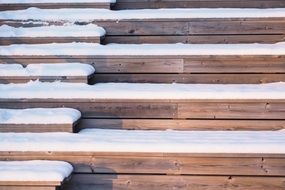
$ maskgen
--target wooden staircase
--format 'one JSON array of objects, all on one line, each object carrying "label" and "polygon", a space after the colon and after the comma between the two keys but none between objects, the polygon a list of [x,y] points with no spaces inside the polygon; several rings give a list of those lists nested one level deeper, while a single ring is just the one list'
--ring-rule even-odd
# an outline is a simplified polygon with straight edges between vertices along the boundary
[{"label": "wooden staircase", "polygon": [[[282,146],[285,142],[282,138],[285,127],[285,105],[284,86],[285,78],[285,3],[281,0],[268,1],[264,0],[226,0],[180,0],[119,0],[115,3],[111,1],[83,1],[79,2],[72,1],[59,3],[4,3],[0,5],[0,27],[7,27],[14,31],[13,35],[0,37],[0,65],[7,65],[0,72],[0,108],[19,112],[23,109],[41,108],[46,109],[68,107],[81,111],[81,118],[68,124],[59,122],[43,123],[31,121],[27,123],[20,122],[0,123],[0,160],[7,161],[48,160],[69,162],[75,170],[60,188],[61,182],[51,187],[40,187],[43,183],[39,181],[34,183],[0,182],[0,190],[45,189],[80,190],[119,190],[123,189],[136,190],[152,189],[207,190],[223,189],[228,190],[285,190],[285,152]],[[44,67],[46,63],[58,71],[56,76],[42,73],[38,75],[4,75],[9,65],[18,64],[17,68],[28,71],[29,67]],[[68,65],[71,70],[79,63],[90,65],[97,71],[82,76],[68,75]],[[47,34],[50,26],[62,31],[68,25],[70,34],[75,27],[76,36],[60,35],[56,36],[42,35]],[[103,27],[107,34],[99,35],[95,32],[84,33],[91,24]],[[203,131],[211,135],[199,136],[202,142],[212,142],[213,149],[208,152],[200,152],[210,144],[201,145],[196,138]],[[184,152],[171,149],[172,145],[185,146]],[[38,30],[47,32],[40,35],[29,36],[29,32],[34,33]],[[152,151],[151,142],[155,148],[161,145],[166,151],[160,150]],[[203,147],[195,152],[190,148],[197,147]],[[177,11],[173,8],[192,8]],[[141,132],[146,136],[140,136],[133,132]],[[240,9],[215,9],[213,8],[242,8]],[[251,147],[257,147],[254,151],[248,152]],[[144,147],[149,147],[148,151],[141,151]],[[184,137],[186,145],[180,142]],[[19,35],[24,30],[26,35]],[[40,80],[27,83],[30,80]],[[42,118],[50,116],[43,114]]]}]

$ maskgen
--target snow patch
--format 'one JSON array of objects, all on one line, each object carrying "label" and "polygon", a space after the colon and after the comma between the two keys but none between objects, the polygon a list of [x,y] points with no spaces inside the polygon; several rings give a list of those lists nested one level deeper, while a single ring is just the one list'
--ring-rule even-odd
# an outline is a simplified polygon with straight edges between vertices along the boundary
[{"label": "snow patch", "polygon": [[0,46],[0,55],[4,55],[8,56],[15,55],[61,55],[90,55],[94,56],[105,55],[285,55],[285,42],[281,42],[274,44],[114,44],[102,45],[95,43],[77,43],[64,43],[60,44],[56,43],[50,44],[21,44],[4,46]]},{"label": "snow patch", "polygon": [[81,118],[81,112],[75,109],[67,108],[32,108],[30,109],[0,109],[0,124],[72,124]]},{"label": "snow patch", "polygon": [[0,161],[0,181],[13,181],[17,182],[24,181],[56,181],[61,182],[71,174],[73,170],[73,167],[69,163],[61,161],[47,161],[34,160],[30,161]]},{"label": "snow patch", "polygon": [[30,27],[18,27],[18,28],[6,25],[4,25],[0,26],[0,37],[91,37],[89,36],[95,37],[99,37],[103,36],[107,33],[106,32],[103,28],[93,24],[88,24],[90,25],[74,25],[52,26]]},{"label": "snow patch", "polygon": [[48,83],[48,82],[31,81],[31,82],[23,84],[0,84],[0,98],[5,99],[34,99],[38,98],[49,99],[285,99],[285,82],[262,84],[160,84],[138,83],[98,83],[94,85],[80,84],[57,82]]},{"label": "snow patch", "polygon": [[56,151],[92,152],[148,152],[171,153],[246,153],[285,154],[285,143],[284,132],[276,131],[177,131],[173,130],[161,131],[127,130],[95,129],[85,129],[78,134],[66,133],[24,133],[20,134],[12,133],[4,133],[0,134],[0,151]]},{"label": "snow patch", "polygon": [[0,76],[52,76],[88,76],[94,73],[95,71],[94,67],[88,64],[74,63],[49,63],[51,64],[46,63],[44,64],[31,64],[26,67],[21,66],[23,65],[17,64],[0,64]]},{"label": "snow patch", "polygon": [[24,10],[8,11],[4,11],[0,13],[0,20],[44,20],[53,21],[64,20],[73,22],[78,21],[84,21],[105,20],[112,19],[112,20],[135,19],[165,19],[188,18],[275,18],[280,18],[285,17],[285,8],[256,9],[244,8],[215,8],[181,9],[149,9],[127,10],[114,11],[106,9],[95,9],[91,8],[87,9],[48,9],[31,8]]}]

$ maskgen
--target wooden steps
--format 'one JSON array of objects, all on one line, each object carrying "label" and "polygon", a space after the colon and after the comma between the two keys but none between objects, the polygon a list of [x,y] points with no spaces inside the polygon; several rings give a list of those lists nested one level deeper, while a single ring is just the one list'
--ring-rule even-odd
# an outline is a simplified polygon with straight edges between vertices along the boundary
[{"label": "wooden steps", "polygon": [[[284,9],[179,9],[137,10],[126,10],[116,11],[92,9],[85,10],[83,9],[65,9],[60,11],[49,9],[28,9],[21,11],[11,11],[4,14],[0,15],[1,24],[18,25],[23,25],[22,21],[26,20],[35,21],[45,21],[52,25],[68,22],[74,22],[81,25],[90,23],[91,22],[105,28],[107,33],[104,43],[183,43],[270,43],[274,43],[284,41],[285,33]],[[42,14],[39,16],[34,15],[35,11]],[[82,15],[76,17],[71,15]],[[143,15],[143,11],[148,11]],[[61,12],[66,14],[59,14]],[[58,19],[55,18],[57,15]]]},{"label": "wooden steps", "polygon": [[34,44],[57,43],[64,43],[79,42],[100,43],[103,38],[105,34],[105,30],[101,27],[92,24],[84,26],[69,25],[59,26],[51,26],[29,27],[14,27],[6,25],[0,26],[0,45],[21,44]]},{"label": "wooden steps", "polygon": [[200,7],[207,8],[276,8],[285,7],[285,5],[284,1],[280,0],[249,0],[251,1],[245,0],[191,0],[158,0],[160,1],[154,0],[117,0],[113,8],[118,10],[123,9],[146,9],[153,8],[151,9],[158,8],[202,8]]},{"label": "wooden steps", "polygon": [[87,85],[89,79],[94,75],[95,69],[91,66],[87,64],[75,63],[71,63],[71,65],[61,64],[46,63],[42,64],[36,64],[28,65],[24,67],[20,64],[0,64],[0,84],[17,83],[24,83],[28,82],[32,80],[37,80],[45,82],[61,81],[65,82],[78,83],[86,83]]},{"label": "wooden steps", "polygon": [[53,161],[45,161],[34,160],[30,161],[19,161],[15,162],[3,161],[0,162],[1,173],[0,182],[0,189],[3,190],[57,190],[69,177],[73,169],[71,165],[65,162]]},{"label": "wooden steps", "polygon": [[7,132],[12,132],[16,133],[23,132],[37,133],[52,132],[73,132],[76,124],[77,124],[81,116],[80,112],[74,109],[60,108],[47,109],[41,108],[34,109],[0,109],[1,118],[0,123],[0,133]]},{"label": "wooden steps", "polygon": [[[4,159],[15,160],[43,159],[54,160],[64,160],[73,164],[74,168],[74,174],[70,182],[67,183],[66,189],[73,189],[77,187],[90,189],[95,188],[103,189],[111,186],[113,190],[126,187],[132,189],[144,189],[158,186],[162,189],[169,189],[175,187],[178,189],[183,189],[189,185],[196,184],[198,189],[203,189],[205,186],[210,189],[215,189],[217,186],[223,188],[239,189],[247,186],[251,189],[260,189],[264,190],[268,188],[281,190],[284,186],[284,154],[249,153],[171,153],[166,151],[152,152],[131,152],[122,151],[130,138],[123,140],[124,136],[120,134],[121,140],[117,137],[111,137],[115,134],[93,136],[87,133],[81,133],[77,134],[73,134],[69,137],[65,136],[58,138],[56,134],[47,135],[43,134],[36,137],[13,136],[19,140],[19,142],[9,139],[9,134],[4,137],[7,143],[11,143],[15,149],[9,151],[4,151],[3,144],[1,148],[0,160]],[[249,139],[242,134],[235,133],[237,138],[247,138],[243,140],[233,142],[247,143],[248,146],[243,148],[244,151],[255,143],[248,143]],[[117,142],[116,147],[109,146],[110,150],[105,147],[104,139],[113,138],[112,140]],[[24,138],[29,145],[28,147],[23,147],[22,151],[16,151],[17,144],[24,140],[20,138]],[[264,134],[264,138],[257,134],[255,137],[257,141],[264,140],[270,136],[270,132]],[[278,132],[280,137],[270,137],[272,141],[271,147],[280,140],[282,132]],[[145,139],[151,140],[148,135],[144,138],[137,139],[141,144],[137,151],[142,150],[143,143]],[[64,146],[64,138],[73,141],[73,147],[67,147]],[[212,144],[218,143],[222,143],[219,138],[213,138]],[[149,147],[156,147],[161,146],[156,144],[147,143]],[[50,144],[55,143],[58,146],[48,146],[46,143],[50,139]],[[165,131],[158,131],[163,139]],[[81,149],[79,143],[88,143]],[[43,147],[48,147],[44,152]],[[185,146],[191,148],[191,144]],[[36,148],[43,151],[35,151]],[[100,148],[105,151],[98,151]],[[168,132],[175,134],[178,132]],[[166,135],[164,139],[169,139]],[[238,150],[230,149],[234,152]],[[186,132],[183,136],[186,138]],[[205,141],[201,139],[200,143]],[[67,149],[62,151],[64,147]]]},{"label": "wooden steps", "polygon": [[[4,46],[0,46],[2,53],[0,56],[0,63],[19,63],[24,65],[41,63],[46,60],[52,63],[71,63],[73,62],[86,63],[93,65],[96,70],[96,74],[88,81],[92,84],[103,82],[112,82],[167,83],[209,83],[213,84],[217,83],[222,84],[254,84],[285,81],[285,69],[284,65],[285,57],[282,49],[283,45],[281,44],[253,44],[243,45],[225,44],[221,46],[213,44],[207,45],[189,45],[181,46],[174,44],[140,45],[135,45],[115,44],[102,46],[94,44],[82,44],[77,46],[82,50],[79,54],[72,48],[75,44],[48,45],[28,46],[15,46],[12,48]],[[49,51],[52,49],[60,49],[61,53]],[[217,53],[217,48],[223,53]],[[40,50],[40,53],[35,53]]]}]

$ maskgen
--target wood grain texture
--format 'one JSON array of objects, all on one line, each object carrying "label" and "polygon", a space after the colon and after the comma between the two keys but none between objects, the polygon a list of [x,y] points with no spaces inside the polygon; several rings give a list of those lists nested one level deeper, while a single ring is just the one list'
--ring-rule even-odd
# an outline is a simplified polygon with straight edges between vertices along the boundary
[{"label": "wood grain texture", "polygon": [[58,81],[74,83],[88,83],[89,78],[91,78],[91,76],[25,76],[20,77],[18,76],[0,76],[0,84],[19,83],[26,83],[32,80],[34,81],[37,80],[44,82],[51,82]]},{"label": "wood grain texture", "polygon": [[140,43],[157,44],[179,43],[190,44],[229,44],[234,43],[232,44],[241,43],[275,43],[283,41],[285,41],[285,35],[250,35],[252,36],[244,35],[202,35],[180,36],[163,35],[159,36],[135,36],[131,35],[133,36],[107,36],[107,37],[103,39],[102,43],[105,44],[111,43],[128,44],[142,44]]},{"label": "wood grain texture", "polygon": [[131,9],[154,8],[278,8],[285,7],[285,2],[282,0],[249,0],[251,1],[245,0],[158,0],[117,0],[117,2],[113,8],[117,10],[122,9]]},{"label": "wood grain texture", "polygon": [[117,99],[111,100],[102,100],[90,99],[82,100],[78,99],[66,100],[54,99],[56,100],[48,99],[14,99],[16,100],[0,99],[0,108],[17,108],[54,107],[71,107],[80,110],[84,118],[112,118],[155,119],[254,119],[252,120],[260,119],[271,120],[273,119],[284,120],[285,116],[285,109],[284,111],[285,104],[284,100],[203,100],[135,100],[123,100]]},{"label": "wood grain texture", "polygon": [[58,188],[50,186],[25,186],[27,185],[21,186],[12,186],[12,185],[10,186],[0,185],[0,190],[59,190]]},{"label": "wood grain texture", "polygon": [[26,9],[31,7],[35,7],[43,9],[50,9],[69,8],[99,8],[110,9],[110,6],[112,6],[108,3],[22,3],[18,4],[0,4],[0,11],[11,10],[17,10]]},{"label": "wood grain texture", "polygon": [[69,162],[73,164],[75,173],[89,173],[96,174],[100,173],[109,174],[146,174],[191,175],[228,175],[257,176],[285,176],[285,155],[247,154],[192,154],[174,153],[170,154],[166,153],[130,153],[116,152],[112,153],[104,152],[48,152],[0,152],[0,160],[32,160],[36,159],[57,160],[61,160]]},{"label": "wood grain texture", "polygon": [[0,131],[1,133],[6,132],[22,133],[25,132],[37,133],[52,132],[71,132],[72,134],[74,126],[71,124],[31,124],[0,124]]},{"label": "wood grain texture", "polygon": [[154,189],[169,190],[176,189],[183,190],[187,189],[200,190],[214,190],[218,189],[229,190],[240,190],[244,189],[251,190],[283,190],[285,186],[284,185],[284,178],[280,177],[274,177],[270,178],[264,177],[249,177],[227,176],[184,176],[150,175],[97,175],[79,174],[74,176],[68,185],[63,190],[77,190],[81,189],[88,190],[94,189],[105,190],[145,190]]},{"label": "wood grain texture", "polygon": [[38,44],[57,43],[67,43],[78,42],[97,43],[101,43],[101,39],[103,39],[104,38],[91,36],[89,37],[1,37],[0,40],[0,45],[22,44]]},{"label": "wood grain texture", "polygon": [[252,130],[256,131],[263,130],[280,130],[285,129],[285,120],[205,120],[189,120],[167,119],[93,119],[95,118],[90,119],[86,118],[87,119],[82,119],[76,127],[76,132],[82,129],[91,128],[114,129],[142,130],[163,130],[167,129],[182,130],[217,130],[224,130],[228,131],[239,130]]},{"label": "wood grain texture", "polygon": [[171,74],[176,73],[185,74],[194,73],[199,74],[214,73],[218,74],[227,73],[235,74],[242,73],[247,74],[257,73],[255,74],[266,73],[270,74],[279,73],[285,74],[285,55],[175,55],[146,55],[148,56],[137,55],[127,56],[129,55],[115,56],[110,55],[102,56],[98,55],[90,56],[75,56],[71,55],[53,56],[22,56],[0,56],[0,63],[17,63],[25,65],[30,64],[36,64],[49,62],[50,63],[70,63],[79,62],[93,65],[96,69],[96,73],[100,74],[105,73],[111,74],[112,73],[120,73],[124,74],[129,73],[133,74],[138,73],[143,73],[147,74],[154,73],[164,74],[163,73]]},{"label": "wood grain texture", "polygon": [[98,74],[94,75],[94,77],[90,79],[90,84],[102,83],[109,82],[135,83],[174,83],[195,84],[258,84],[276,82],[285,81],[285,74],[223,74],[225,73],[217,74],[160,74],[162,73],[156,74],[140,74],[134,73],[136,74]]}]

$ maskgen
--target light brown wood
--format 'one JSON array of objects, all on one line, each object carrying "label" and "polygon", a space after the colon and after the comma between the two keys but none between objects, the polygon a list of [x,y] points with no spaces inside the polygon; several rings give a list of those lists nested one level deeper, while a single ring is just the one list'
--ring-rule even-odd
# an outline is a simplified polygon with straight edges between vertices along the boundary
[{"label": "light brown wood", "polygon": [[90,118],[88,119],[82,119],[76,128],[77,131],[87,128],[117,129],[145,130],[163,130],[167,129],[184,130],[226,130],[230,131],[235,130],[252,130],[256,131],[263,130],[278,130],[285,129],[285,120],[205,120],[194,120],[160,119],[100,119]]},{"label": "light brown wood", "polygon": [[69,107],[77,109],[81,111],[84,118],[124,118],[159,119],[219,119],[250,119],[257,120],[255,119],[270,120],[275,119],[284,120],[285,116],[284,108],[285,104],[284,100],[224,100],[146,100],[123,100],[117,99],[111,100],[100,100],[92,99],[82,100],[78,99],[66,100],[54,99],[56,100],[48,99],[21,99],[23,100],[15,99],[16,100],[0,99],[0,108],[18,108],[51,107]]},{"label": "light brown wood", "polygon": [[91,78],[91,74],[90,76],[21,76],[0,76],[0,84],[19,83],[26,83],[32,80],[34,81],[37,80],[44,82],[49,82],[58,81],[74,83],[88,83],[88,79]]},{"label": "light brown wood", "polygon": [[23,132],[41,133],[48,132],[71,132],[72,134],[74,126],[71,124],[45,124],[39,125],[41,124],[31,124],[27,125],[23,124],[0,124],[0,131],[1,133],[6,132],[22,133]]},{"label": "light brown wood", "polygon": [[55,187],[45,186],[28,186],[24,185],[26,186],[0,186],[0,190],[59,190]]},{"label": "light brown wood", "polygon": [[63,190],[75,190],[79,189],[90,190],[96,189],[109,190],[145,190],[154,189],[169,190],[176,189],[183,190],[187,189],[204,190],[215,190],[219,189],[230,190],[239,190],[243,189],[252,190],[283,190],[285,186],[284,185],[284,178],[280,177],[274,177],[270,178],[264,177],[249,177],[227,176],[177,176],[155,175],[99,175],[77,174],[79,175],[74,175],[72,179],[68,185]]},{"label": "light brown wood", "polygon": [[82,173],[131,174],[163,174],[212,175],[232,175],[255,176],[285,176],[285,155],[261,154],[203,154],[167,153],[132,153],[116,152],[112,153],[108,152],[50,152],[0,152],[0,160],[32,160],[36,159],[61,160],[72,163],[75,168],[75,173]]},{"label": "light brown wood", "polygon": [[84,2],[86,3],[30,3],[12,4],[4,4],[0,5],[0,11],[11,10],[17,10],[26,9],[31,7],[35,7],[45,9],[50,9],[69,8],[101,8],[108,9],[110,8],[110,4],[108,3],[88,3]]},{"label": "light brown wood", "polygon": [[0,40],[0,45],[22,44],[37,44],[56,43],[65,43],[80,42],[97,43],[101,43],[101,39],[103,39],[104,38],[91,36],[89,37],[11,37],[7,38],[1,37]]}]

